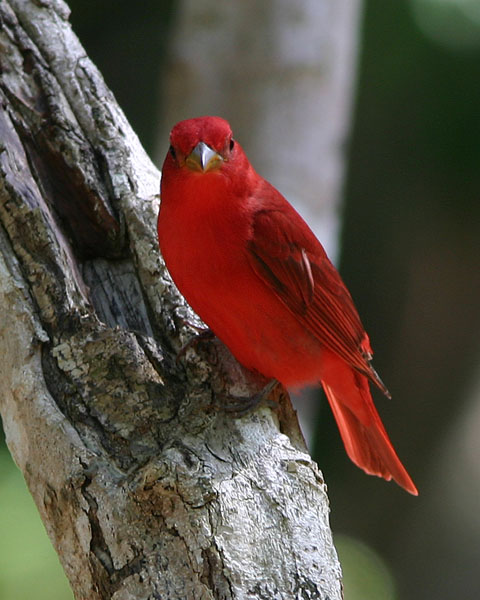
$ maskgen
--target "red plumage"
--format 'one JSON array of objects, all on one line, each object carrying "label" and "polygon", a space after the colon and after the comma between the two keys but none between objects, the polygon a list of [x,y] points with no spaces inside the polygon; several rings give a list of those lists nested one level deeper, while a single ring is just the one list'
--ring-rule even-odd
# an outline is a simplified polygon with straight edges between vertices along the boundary
[{"label": "red plumage", "polygon": [[372,401],[368,379],[389,395],[370,363],[372,355],[370,344],[348,290],[317,239],[306,223],[281,194],[255,172],[239,144],[234,141],[229,123],[217,117],[202,117],[178,123],[172,130],[170,138],[171,146],[163,166],[158,231],[160,247],[168,268],[177,286],[193,308],[243,365],[292,388],[321,382],[335,417],[347,452],[352,461],[368,473],[394,480],[412,494],[418,494],[415,486],[396,454]]}]

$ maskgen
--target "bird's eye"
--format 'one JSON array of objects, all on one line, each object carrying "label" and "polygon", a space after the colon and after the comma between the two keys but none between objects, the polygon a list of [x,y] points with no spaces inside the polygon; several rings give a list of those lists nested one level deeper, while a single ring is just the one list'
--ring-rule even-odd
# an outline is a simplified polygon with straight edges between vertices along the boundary
[{"label": "bird's eye", "polygon": [[176,153],[174,147],[171,145],[170,144],[169,151],[170,153],[175,160],[176,158]]},{"label": "bird's eye", "polygon": [[230,151],[232,151],[235,145],[235,142],[233,138],[230,141],[229,147]]}]

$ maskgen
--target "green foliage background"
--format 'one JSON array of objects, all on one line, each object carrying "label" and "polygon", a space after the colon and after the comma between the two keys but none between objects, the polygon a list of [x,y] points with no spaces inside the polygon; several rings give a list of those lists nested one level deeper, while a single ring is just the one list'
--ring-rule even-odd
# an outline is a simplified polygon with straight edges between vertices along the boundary
[{"label": "green foliage background", "polygon": [[16,467],[6,449],[2,448],[0,454],[0,600],[69,600],[73,597],[57,556],[47,536],[32,498],[29,493],[21,473]]}]

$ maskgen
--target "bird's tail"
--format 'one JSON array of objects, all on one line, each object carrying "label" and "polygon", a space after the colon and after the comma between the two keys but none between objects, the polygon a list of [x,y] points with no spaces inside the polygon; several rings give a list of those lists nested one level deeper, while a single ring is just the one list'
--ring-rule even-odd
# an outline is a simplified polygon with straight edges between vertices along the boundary
[{"label": "bird's tail", "polygon": [[393,480],[411,494],[419,495],[416,487],[397,455],[381,421],[372,399],[367,378],[343,363],[344,375],[340,380],[335,378],[336,382],[341,381],[339,386],[322,380],[322,384],[335,418],[348,455],[353,462],[367,473],[381,477],[387,480]]}]

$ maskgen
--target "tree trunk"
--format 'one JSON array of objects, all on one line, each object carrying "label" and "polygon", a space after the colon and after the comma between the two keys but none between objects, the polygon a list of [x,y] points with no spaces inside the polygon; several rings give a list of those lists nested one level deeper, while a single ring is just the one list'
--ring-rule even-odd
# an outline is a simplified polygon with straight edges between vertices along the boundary
[{"label": "tree trunk", "polygon": [[159,256],[155,231],[159,177],[101,78],[70,29],[67,8],[60,0],[0,0],[0,249],[0,346],[1,350],[0,401],[7,442],[15,460],[22,471],[77,599],[330,598],[341,599],[340,569],[328,526],[328,502],[321,474],[306,452],[288,397],[278,394],[279,409],[261,408],[243,418],[233,418],[219,406],[226,395],[251,395],[264,383],[242,369],[219,343],[206,344],[177,362],[175,354],[193,332],[184,323],[196,319],[172,285]]}]

